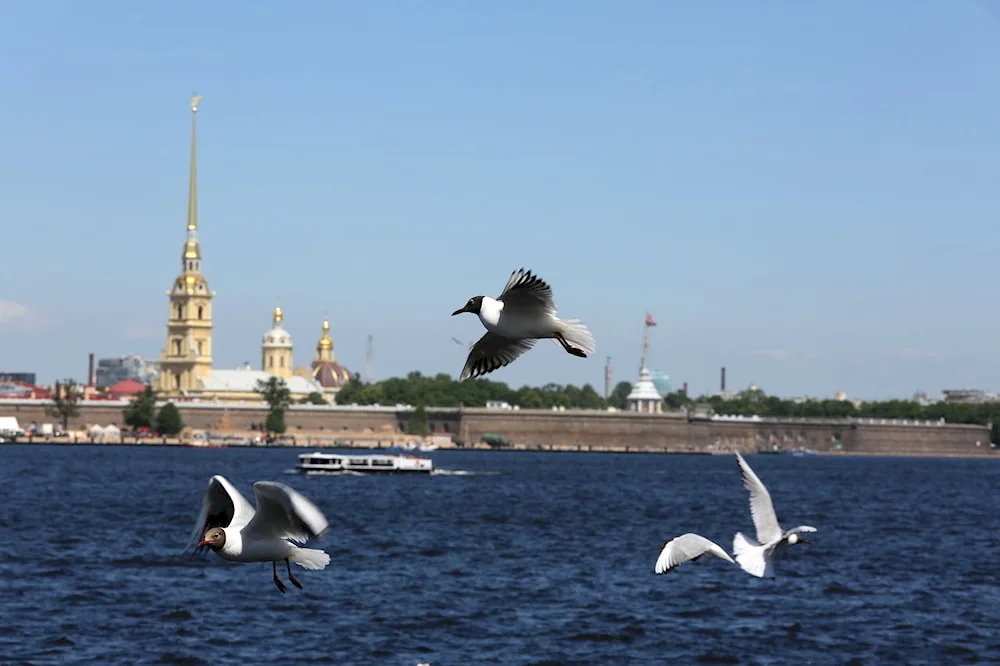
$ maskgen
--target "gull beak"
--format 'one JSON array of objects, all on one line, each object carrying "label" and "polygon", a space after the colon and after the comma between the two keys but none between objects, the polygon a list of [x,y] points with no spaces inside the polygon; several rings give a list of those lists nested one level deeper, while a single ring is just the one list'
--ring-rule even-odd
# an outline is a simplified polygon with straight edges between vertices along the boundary
[{"label": "gull beak", "polygon": [[464,306],[454,312],[453,312],[451,316],[454,316],[468,311],[466,306]]},{"label": "gull beak", "polygon": [[203,539],[203,540],[199,541],[197,545],[199,547],[207,546],[211,546],[211,542]]}]

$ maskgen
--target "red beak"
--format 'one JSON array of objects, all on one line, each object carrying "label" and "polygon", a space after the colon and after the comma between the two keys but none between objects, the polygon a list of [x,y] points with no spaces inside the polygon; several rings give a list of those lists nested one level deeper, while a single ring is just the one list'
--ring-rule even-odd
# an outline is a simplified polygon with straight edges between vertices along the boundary
[{"label": "red beak", "polygon": [[458,314],[463,313],[467,311],[465,307],[463,307],[453,312],[451,316],[454,316]]},{"label": "red beak", "polygon": [[198,542],[197,546],[199,547],[206,546],[210,546],[211,544],[212,543],[207,540],[202,540]]}]

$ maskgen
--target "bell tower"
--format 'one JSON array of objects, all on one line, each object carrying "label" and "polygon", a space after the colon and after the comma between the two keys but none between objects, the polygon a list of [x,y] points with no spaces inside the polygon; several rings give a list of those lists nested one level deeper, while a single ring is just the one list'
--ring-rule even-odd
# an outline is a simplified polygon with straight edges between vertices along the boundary
[{"label": "bell tower", "polygon": [[280,306],[276,306],[273,312],[272,319],[272,328],[265,333],[262,340],[262,370],[270,374],[285,379],[292,377],[293,347],[292,336],[283,328],[283,312]]},{"label": "bell tower", "polygon": [[159,389],[165,396],[177,396],[185,391],[201,388],[197,380],[212,374],[212,299],[214,295],[201,271],[202,257],[198,241],[197,200],[197,114],[200,97],[196,94],[191,101],[192,113],[187,234],[182,254],[181,271],[171,290],[167,292],[169,299],[166,348],[161,351]]}]

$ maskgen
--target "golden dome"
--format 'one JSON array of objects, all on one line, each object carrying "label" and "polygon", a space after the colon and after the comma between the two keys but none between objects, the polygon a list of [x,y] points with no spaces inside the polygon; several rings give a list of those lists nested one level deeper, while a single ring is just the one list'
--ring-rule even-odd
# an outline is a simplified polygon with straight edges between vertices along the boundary
[{"label": "golden dome", "polygon": [[208,287],[207,280],[199,273],[184,272],[178,279],[175,285],[175,291],[183,291],[189,294],[194,294],[197,290],[199,293],[208,292]]},{"label": "golden dome", "polygon": [[330,337],[330,326],[329,321],[325,319],[322,326],[322,335],[317,345],[317,350],[321,351],[332,350],[333,345],[332,339]]}]

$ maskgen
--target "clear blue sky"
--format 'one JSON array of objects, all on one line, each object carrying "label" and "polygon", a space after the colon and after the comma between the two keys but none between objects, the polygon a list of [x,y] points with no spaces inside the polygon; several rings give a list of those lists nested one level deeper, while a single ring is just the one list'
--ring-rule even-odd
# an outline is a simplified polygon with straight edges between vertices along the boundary
[{"label": "clear blue sky", "polygon": [[597,335],[597,355],[583,361],[546,342],[490,377],[516,385],[552,382],[602,385],[605,355],[612,355],[618,380],[636,377],[645,311],[655,316],[650,364],[698,392],[716,389],[720,365],[728,366],[730,388],[755,383],[773,393],[885,397],[964,386],[1000,389],[996,274],[1000,240],[1000,8],[988,0],[848,2],[408,2],[20,2],[0,3],[0,202],[5,250],[0,295],[0,370],[38,371],[41,381],[85,376],[87,353],[157,357],[164,341],[168,288],[179,270],[186,209],[190,93],[200,94],[200,216],[204,271],[216,292],[215,366],[259,363],[259,343],[279,296],[301,365],[311,360],[324,311],[330,312],[338,357],[353,370],[363,368],[366,334],[374,334],[376,378],[418,371],[459,373],[466,353],[451,337],[472,343],[483,331],[475,317],[449,317],[472,294],[497,295],[512,270],[524,265],[552,283],[562,316],[583,318]]}]

